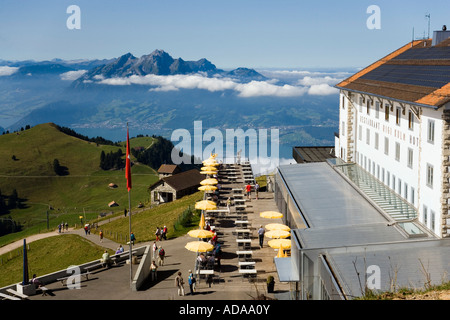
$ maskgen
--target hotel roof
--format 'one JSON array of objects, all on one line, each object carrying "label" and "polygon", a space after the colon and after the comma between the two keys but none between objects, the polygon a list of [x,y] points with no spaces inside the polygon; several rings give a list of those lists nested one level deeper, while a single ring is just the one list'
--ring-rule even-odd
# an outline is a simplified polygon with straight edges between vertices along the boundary
[{"label": "hotel roof", "polygon": [[432,47],[432,39],[412,41],[360,71],[336,85],[337,88],[361,93],[365,93],[389,99],[393,99],[408,103],[425,106],[434,107],[439,107],[450,101],[450,37],[449,38]]}]

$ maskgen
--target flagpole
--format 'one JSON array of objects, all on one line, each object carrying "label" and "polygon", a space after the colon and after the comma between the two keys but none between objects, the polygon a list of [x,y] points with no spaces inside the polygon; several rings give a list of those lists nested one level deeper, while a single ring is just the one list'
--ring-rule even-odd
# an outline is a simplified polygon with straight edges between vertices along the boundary
[{"label": "flagpole", "polygon": [[129,138],[128,121],[127,123],[127,142],[126,149],[127,147],[126,154],[126,175],[127,181],[128,197],[129,211],[128,209],[129,219],[129,233],[130,237],[129,246],[129,254],[130,276],[130,288],[132,288],[132,251],[131,230],[131,172],[130,153]]},{"label": "flagpole", "polygon": [[130,237],[129,246],[129,251],[130,269],[130,289],[132,286],[132,250],[131,231],[131,194],[130,190],[128,190],[128,194],[129,210],[129,233]]}]

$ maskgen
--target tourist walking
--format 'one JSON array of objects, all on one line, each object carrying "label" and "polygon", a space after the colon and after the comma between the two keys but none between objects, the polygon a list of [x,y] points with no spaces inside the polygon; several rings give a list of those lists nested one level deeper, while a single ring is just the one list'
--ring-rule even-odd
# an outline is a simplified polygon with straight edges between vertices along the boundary
[{"label": "tourist walking", "polygon": [[158,247],[156,243],[156,242],[155,240],[152,247],[153,253],[153,260],[156,260],[157,259],[157,255]]},{"label": "tourist walking", "polygon": [[193,273],[192,274],[192,270],[189,270],[188,282],[190,290],[190,295],[194,295],[195,287],[196,280]]},{"label": "tourist walking", "polygon": [[155,262],[155,260],[153,260],[151,266],[150,265],[151,280],[152,282],[157,280],[157,266]]},{"label": "tourist walking", "polygon": [[165,240],[167,240],[167,232],[168,230],[166,226],[165,225],[162,231],[162,238]]},{"label": "tourist walking", "polygon": [[258,199],[258,195],[260,186],[259,185],[257,181],[254,188],[255,188],[255,195],[257,201]]},{"label": "tourist walking", "polygon": [[103,232],[101,229],[99,233],[100,242],[103,242]]},{"label": "tourist walking", "polygon": [[263,244],[264,238],[265,230],[261,224],[260,227],[258,231],[259,241],[260,248],[264,247],[263,246]]},{"label": "tourist walking", "polygon": [[159,255],[159,264],[161,267],[164,263],[165,254],[165,250],[161,247],[163,246],[159,246],[158,257]]},{"label": "tourist walking", "polygon": [[247,184],[245,188],[247,195],[247,199],[249,199],[250,201],[251,195],[251,185],[249,184]]},{"label": "tourist walking", "polygon": [[177,287],[177,291],[179,296],[184,296],[184,281],[182,277],[182,273],[180,272],[179,271],[175,279],[175,286]]},{"label": "tourist walking", "polygon": [[161,231],[159,227],[158,226],[155,233],[156,239],[156,241],[159,241],[160,239]]},{"label": "tourist walking", "polygon": [[135,236],[133,232],[131,232],[130,237],[130,242],[134,245],[135,244],[135,240],[136,240]]}]

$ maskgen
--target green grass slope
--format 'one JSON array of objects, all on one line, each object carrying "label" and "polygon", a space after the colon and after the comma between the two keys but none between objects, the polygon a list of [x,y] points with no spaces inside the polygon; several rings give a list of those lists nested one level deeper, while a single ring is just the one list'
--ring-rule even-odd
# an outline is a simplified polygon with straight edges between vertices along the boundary
[{"label": "green grass slope", "polygon": [[[50,218],[50,229],[55,228],[60,222],[67,222],[72,226],[76,223],[80,223],[79,216],[83,216],[88,220],[96,218],[100,212],[123,212],[128,206],[128,195],[124,170],[112,170],[104,171],[99,168],[101,151],[107,152],[116,151],[121,147],[105,145],[99,145],[61,133],[53,123],[39,125],[27,130],[0,136],[0,189],[3,196],[8,196],[16,189],[19,197],[22,201],[22,208],[10,210],[7,214],[24,226],[26,231],[5,236],[0,238],[0,245],[4,244],[26,235],[46,229],[47,210]],[[148,187],[158,179],[156,172],[150,167],[136,163],[132,168],[132,207],[137,206],[139,202],[148,203],[149,199]],[[153,143],[153,139],[148,137],[142,137],[130,140],[131,147],[138,146],[147,147]],[[61,166],[67,167],[69,174],[64,176],[57,176],[53,170],[53,159],[58,159]],[[112,201],[118,202],[118,207],[109,208],[108,203]],[[118,188],[110,188],[109,183],[115,183]],[[121,149],[125,155],[125,146]]]},{"label": "green grass slope", "polygon": [[[76,235],[60,235],[35,241],[27,245],[30,249],[27,253],[27,257],[30,277],[35,273],[39,276],[65,269],[72,265],[78,265],[101,258],[102,254],[105,249],[94,244],[88,240]],[[0,287],[5,286],[22,281],[23,271],[22,267],[23,263],[22,248],[0,256],[1,265],[0,266]],[[109,250],[110,255],[115,252]]]}]

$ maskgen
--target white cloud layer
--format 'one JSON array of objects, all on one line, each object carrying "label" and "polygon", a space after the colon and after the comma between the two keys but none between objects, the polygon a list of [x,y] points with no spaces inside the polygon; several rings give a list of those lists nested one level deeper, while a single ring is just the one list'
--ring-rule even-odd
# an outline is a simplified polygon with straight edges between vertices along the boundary
[{"label": "white cloud layer", "polygon": [[73,81],[77,79],[85,73],[88,71],[86,70],[78,70],[76,71],[70,71],[60,74],[60,78],[63,80],[69,80]]},{"label": "white cloud layer", "polygon": [[237,92],[238,96],[246,98],[253,97],[269,96],[278,97],[295,97],[302,96],[306,94],[315,95],[328,95],[337,93],[338,89],[331,87],[343,79],[320,73],[313,75],[308,71],[294,71],[297,78],[292,84],[277,84],[279,79],[271,79],[264,81],[253,81],[246,83],[237,82],[230,78],[222,77],[207,77],[201,74],[185,75],[173,75],[163,76],[150,74],[145,76],[139,76],[135,75],[124,78],[110,78],[104,79],[100,77],[94,78],[98,83],[110,85],[143,85],[152,86],[151,91],[158,91],[162,92],[175,91],[182,89],[201,89],[213,92],[231,90]]},{"label": "white cloud layer", "polygon": [[0,76],[8,76],[13,74],[16,73],[19,68],[18,67],[0,66]]}]

